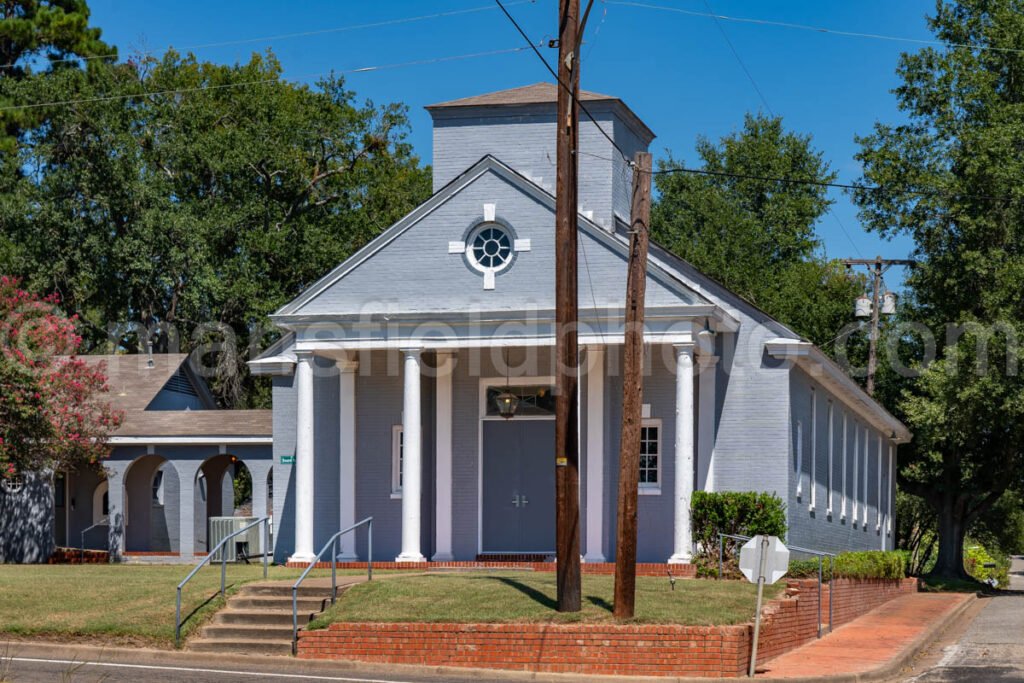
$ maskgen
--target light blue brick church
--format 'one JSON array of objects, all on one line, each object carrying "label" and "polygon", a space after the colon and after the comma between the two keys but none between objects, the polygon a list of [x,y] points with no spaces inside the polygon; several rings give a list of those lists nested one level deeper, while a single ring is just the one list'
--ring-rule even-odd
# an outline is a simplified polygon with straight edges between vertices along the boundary
[{"label": "light blue brick church", "polygon": [[[371,515],[374,520],[374,560],[411,562],[548,557],[554,550],[554,264],[555,86],[539,84],[428,106],[434,125],[434,195],[272,316],[286,334],[249,367],[273,382],[273,411],[218,411],[183,357],[112,359],[111,391],[133,409],[115,438],[106,480],[69,474],[53,478],[51,530],[58,545],[76,545],[83,530],[107,540],[111,550],[192,557],[208,550],[210,517],[272,514],[275,560],[308,562],[333,533]],[[790,543],[823,550],[892,549],[896,447],[910,432],[813,345],[675,256],[652,244],[647,276],[646,351],[639,509],[639,561],[685,563],[693,556],[688,504],[694,491],[770,491],[786,501]],[[584,91],[581,99],[596,121],[581,120],[579,235],[581,534],[585,562],[613,561],[622,387],[622,350],[631,171],[605,134],[629,157],[649,146],[655,134],[620,99]],[[42,559],[9,514],[0,538],[8,559]],[[245,510],[237,509],[230,496],[241,462],[249,469],[253,493]],[[365,535],[345,537],[339,556],[351,560],[367,559]],[[19,508],[14,494],[0,490],[0,506]],[[499,409],[498,397],[517,403],[511,418]]]},{"label": "light blue brick church", "polygon": [[[433,196],[272,316],[288,334],[250,367],[273,378],[273,478],[285,495],[273,498],[278,560],[307,561],[332,533],[372,515],[375,558],[410,562],[546,556],[554,552],[554,470],[553,433],[555,86],[543,83],[429,106],[434,125]],[[823,550],[892,548],[895,448],[911,434],[812,344],[671,254],[653,245],[647,278],[646,368],[640,486],[639,560],[647,562],[688,562],[693,554],[688,507],[693,491],[759,490],[776,492],[786,501],[790,542]],[[598,126],[629,156],[648,147],[655,134],[620,99],[584,91],[581,98],[597,123],[583,119],[580,132],[579,285],[581,364],[580,410],[582,545],[588,563],[614,559],[624,306],[631,171]],[[514,417],[502,416],[496,398],[511,393],[519,401]],[[341,555],[366,559],[363,542],[349,543]]]}]

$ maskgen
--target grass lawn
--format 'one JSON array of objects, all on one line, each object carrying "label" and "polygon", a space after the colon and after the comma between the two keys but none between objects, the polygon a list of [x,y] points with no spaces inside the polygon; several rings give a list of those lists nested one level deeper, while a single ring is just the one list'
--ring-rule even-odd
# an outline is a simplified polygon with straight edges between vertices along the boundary
[{"label": "grass lawn", "polygon": [[[493,574],[431,574],[392,578],[356,585],[346,591],[335,605],[312,623],[311,629],[324,628],[331,622],[398,622],[409,621],[477,623],[514,622],[599,622],[612,620],[613,576],[583,576],[583,609],[581,613],[563,614],[555,611],[556,577],[554,573],[508,572]],[[738,581],[678,580],[673,591],[667,578],[637,577],[636,622],[702,625],[742,623],[752,619],[756,604],[756,585]],[[783,588],[782,583],[765,587],[766,599],[777,596]]]},{"label": "grass lawn", "polygon": [[[160,647],[173,647],[176,585],[192,570],[190,566],[115,565],[0,565],[0,635],[35,636],[101,640],[109,642],[132,642]],[[220,566],[203,568],[182,591],[182,617],[192,614],[183,627],[183,636],[196,628],[224,604],[219,597]],[[262,565],[229,565],[227,575],[229,594],[245,583],[262,580]],[[271,566],[269,574],[270,580],[296,578],[302,570]],[[317,570],[310,575],[330,575],[328,570]]]}]

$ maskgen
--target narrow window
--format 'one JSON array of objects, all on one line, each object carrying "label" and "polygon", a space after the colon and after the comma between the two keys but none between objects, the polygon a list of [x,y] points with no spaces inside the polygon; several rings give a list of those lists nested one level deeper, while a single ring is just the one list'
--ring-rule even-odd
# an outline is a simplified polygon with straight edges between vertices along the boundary
[{"label": "narrow window", "polygon": [[863,477],[862,522],[864,528],[866,529],[868,522],[868,499],[869,483],[868,479],[869,467],[869,453],[870,433],[867,427],[865,427],[863,449]]},{"label": "narrow window", "polygon": [[803,436],[802,438],[802,422],[797,420],[796,427],[796,437],[795,441],[796,459],[796,466],[797,482],[796,495],[797,499],[801,499],[802,495],[802,485],[803,481],[802,464]]},{"label": "narrow window", "polygon": [[392,497],[400,497],[402,492],[403,478],[402,480],[403,457],[404,434],[402,425],[393,425],[392,430]]},{"label": "narrow window", "polygon": [[816,415],[817,411],[816,392],[812,387],[811,392],[811,439],[810,472],[809,484],[810,490],[810,500],[809,509],[814,511],[816,504],[816,470],[817,448],[817,420]]},{"label": "narrow window", "polygon": [[163,482],[164,474],[162,470],[157,470],[154,475],[152,487],[152,503],[156,505],[163,505],[164,495],[164,489]]},{"label": "narrow window", "polygon": [[893,516],[892,509],[894,497],[896,472],[895,474],[895,451],[894,446],[890,444],[889,449],[889,458],[888,462],[889,476],[888,484],[887,505],[886,528],[887,535],[891,535],[892,529],[892,518]]},{"label": "narrow window", "polygon": [[847,461],[848,439],[848,417],[844,410],[843,416],[842,447],[842,466],[841,481],[842,485],[841,506],[841,518],[846,519],[847,503]]},{"label": "narrow window", "polygon": [[653,494],[660,493],[661,487],[661,421],[654,419],[642,421],[641,432],[639,471],[639,489],[641,494]]},{"label": "narrow window", "polygon": [[880,532],[882,524],[882,516],[883,512],[882,499],[882,479],[883,441],[880,437],[878,443],[877,466],[877,488],[876,511],[876,531]]},{"label": "narrow window", "polygon": [[858,519],[858,510],[859,490],[858,486],[859,458],[860,449],[859,442],[860,431],[856,424],[854,427],[853,469],[852,484],[852,512],[851,519],[855,525]]},{"label": "narrow window", "polygon": [[827,514],[831,515],[833,510],[834,466],[834,418],[833,403],[829,399],[827,407],[828,433],[828,460],[827,483]]}]

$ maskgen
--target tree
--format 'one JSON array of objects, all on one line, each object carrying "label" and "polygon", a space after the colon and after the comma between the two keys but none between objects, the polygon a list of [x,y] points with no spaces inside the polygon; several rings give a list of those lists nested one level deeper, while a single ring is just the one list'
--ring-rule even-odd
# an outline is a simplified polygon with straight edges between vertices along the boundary
[{"label": "tree", "polygon": [[[22,80],[53,69],[78,68],[79,58],[116,57],[116,51],[100,39],[101,31],[88,25],[90,12],[85,0],[0,0],[0,80]],[[21,132],[39,125],[45,115],[45,109],[0,109],[0,152],[13,153]],[[0,98],[0,107],[15,106],[19,103],[8,98]]]},{"label": "tree", "polygon": [[75,330],[75,320],[60,313],[56,296],[40,299],[21,289],[17,280],[0,276],[0,476],[9,477],[28,471],[72,470],[81,467],[96,467],[108,454],[107,435],[120,424],[121,416],[102,400],[106,381],[101,368],[90,366],[74,356],[82,342]]},{"label": "tree", "polygon": [[[429,171],[421,167],[405,138],[409,126],[404,105],[359,104],[340,78],[329,77],[312,87],[283,81],[279,63],[269,54],[235,66],[215,65],[169,51],[164,57],[53,75],[44,81],[19,83],[14,89],[22,101],[77,101],[55,109],[46,127],[22,146],[22,164],[32,171],[13,199],[0,202],[0,227],[13,237],[15,269],[34,289],[58,291],[65,306],[80,315],[90,348],[108,343],[135,352],[154,334],[157,351],[179,348],[197,353],[222,404],[251,405],[256,394],[244,368],[247,346],[262,344],[269,315],[430,195]],[[112,320],[138,323],[109,333]]]},{"label": "tree", "polygon": [[[780,118],[747,114],[742,130],[714,142],[700,137],[697,147],[701,170],[713,174],[665,173],[655,176],[659,196],[652,209],[652,231],[654,239],[707,274],[820,345],[832,340],[851,316],[851,306],[860,286],[847,276],[843,267],[818,256],[821,244],[815,233],[815,225],[831,204],[825,187],[804,183],[787,183],[757,178],[782,177],[828,182],[836,178],[821,154],[813,148],[810,138],[786,131]],[[662,171],[683,165],[671,157],[659,165]]]},{"label": "tree", "polygon": [[1019,489],[1024,465],[1024,383],[1017,369],[1017,343],[1024,326],[1024,228],[1022,131],[1024,127],[1024,4],[1019,0],[966,0],[957,3],[939,2],[929,25],[944,48],[928,48],[901,56],[897,70],[902,84],[893,91],[907,122],[897,125],[878,123],[871,134],[858,139],[865,184],[881,186],[884,191],[855,191],[863,222],[880,235],[908,234],[914,239],[917,264],[906,281],[914,294],[905,316],[924,324],[938,341],[935,362],[923,363],[918,377],[897,378],[895,409],[916,433],[913,443],[901,450],[900,487],[924,499],[938,516],[939,548],[933,575],[964,579],[963,540],[973,524],[991,510],[1010,486]]}]

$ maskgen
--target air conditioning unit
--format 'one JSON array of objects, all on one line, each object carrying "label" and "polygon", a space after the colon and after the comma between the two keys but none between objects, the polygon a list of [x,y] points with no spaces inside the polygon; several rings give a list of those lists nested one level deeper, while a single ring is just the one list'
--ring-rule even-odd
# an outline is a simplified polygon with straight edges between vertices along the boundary
[{"label": "air conditioning unit", "polygon": [[[263,525],[257,525],[243,533],[233,537],[213,556],[212,561],[217,562],[223,561],[225,552],[227,561],[234,562],[243,557],[254,557],[260,555],[261,539],[263,532]],[[209,547],[214,548],[226,537],[258,521],[258,517],[210,517],[209,522]]]}]

